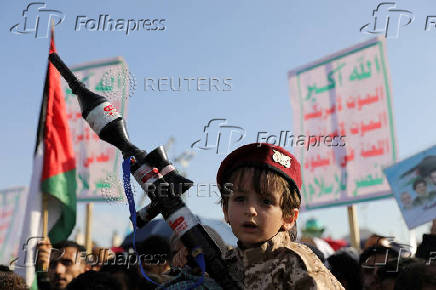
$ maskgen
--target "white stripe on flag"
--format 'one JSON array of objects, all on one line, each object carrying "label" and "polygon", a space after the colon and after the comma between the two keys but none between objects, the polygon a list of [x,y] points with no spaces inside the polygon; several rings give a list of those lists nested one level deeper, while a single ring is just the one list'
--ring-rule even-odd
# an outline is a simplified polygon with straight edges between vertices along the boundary
[{"label": "white stripe on flag", "polygon": [[34,157],[33,164],[32,178],[31,180],[26,208],[22,234],[21,236],[19,250],[19,258],[16,262],[15,267],[17,274],[18,274],[25,278],[27,286],[30,288],[35,278],[34,257],[36,243],[42,239],[35,238],[42,236],[42,196],[40,190],[40,183],[42,174],[43,158],[43,146],[40,144]]}]

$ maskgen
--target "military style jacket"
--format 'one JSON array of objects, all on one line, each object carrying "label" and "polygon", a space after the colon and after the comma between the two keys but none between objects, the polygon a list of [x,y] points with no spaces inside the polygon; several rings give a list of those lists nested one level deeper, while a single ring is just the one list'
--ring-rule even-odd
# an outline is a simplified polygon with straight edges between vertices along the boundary
[{"label": "military style jacket", "polygon": [[242,289],[294,289],[298,290],[311,289],[344,289],[336,279],[309,248],[304,245],[293,242],[292,243],[288,232],[280,232],[269,240],[261,244],[257,247],[244,250],[238,247],[230,250],[223,257],[228,266],[229,272],[232,277]]}]

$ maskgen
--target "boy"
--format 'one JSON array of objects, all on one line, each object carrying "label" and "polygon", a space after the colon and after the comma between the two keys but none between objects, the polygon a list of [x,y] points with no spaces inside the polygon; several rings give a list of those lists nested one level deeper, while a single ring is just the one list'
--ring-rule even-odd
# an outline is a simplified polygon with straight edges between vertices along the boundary
[{"label": "boy", "polygon": [[301,183],[300,163],[296,160],[294,156],[279,146],[263,143],[255,143],[240,147],[228,155],[221,164],[217,176],[217,183],[221,191],[221,202],[226,222],[230,224],[233,232],[238,239],[238,247],[227,252],[224,257],[229,266],[229,272],[241,288],[248,289],[343,289],[341,285],[319,260],[312,251],[304,245],[292,242],[289,233],[294,226],[298,216],[301,199],[300,193]]}]

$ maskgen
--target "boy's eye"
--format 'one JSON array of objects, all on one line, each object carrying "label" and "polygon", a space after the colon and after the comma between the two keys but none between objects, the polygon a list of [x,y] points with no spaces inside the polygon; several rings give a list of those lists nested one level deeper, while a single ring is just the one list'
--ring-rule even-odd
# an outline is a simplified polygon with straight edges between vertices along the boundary
[{"label": "boy's eye", "polygon": [[271,205],[274,203],[272,201],[268,199],[264,199],[263,202],[265,205]]},{"label": "boy's eye", "polygon": [[245,200],[245,197],[241,195],[239,196],[234,197],[234,201],[239,202],[241,202]]}]

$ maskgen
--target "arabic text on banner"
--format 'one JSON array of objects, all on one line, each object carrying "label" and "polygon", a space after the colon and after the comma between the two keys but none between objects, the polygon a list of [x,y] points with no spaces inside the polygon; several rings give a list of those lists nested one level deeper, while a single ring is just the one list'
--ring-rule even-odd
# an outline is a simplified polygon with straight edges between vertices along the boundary
[{"label": "arabic text on banner", "polygon": [[436,145],[428,149],[404,160],[390,167],[385,169],[386,175],[393,192],[393,194],[398,203],[404,219],[409,229],[412,229],[436,218]]},{"label": "arabic text on banner", "polygon": [[[77,197],[77,201],[92,201],[119,200],[123,198],[122,186],[119,182],[120,165],[122,161],[122,156],[118,149],[102,140],[95,134],[81,115],[81,111],[76,97],[71,91],[66,82],[62,78],[62,87],[65,93],[67,112],[67,116],[72,136],[73,146],[75,153],[77,165],[77,186],[78,184]],[[112,104],[121,114],[126,121],[127,119],[127,111],[129,87],[127,66],[121,57],[109,60],[83,64],[73,67],[72,70],[79,80],[83,82],[90,90],[96,93],[107,97]]]},{"label": "arabic text on banner", "polygon": [[[391,196],[391,191],[382,170],[396,160],[397,156],[396,138],[393,121],[392,100],[389,73],[385,51],[385,41],[381,38],[375,38],[290,72],[289,79],[291,102],[293,110],[295,135],[317,136],[321,139],[316,147],[296,147],[296,156],[302,162],[303,194],[302,206],[307,209],[344,205]],[[311,143],[317,143],[312,138]]]}]

